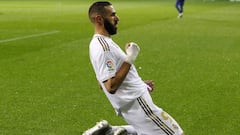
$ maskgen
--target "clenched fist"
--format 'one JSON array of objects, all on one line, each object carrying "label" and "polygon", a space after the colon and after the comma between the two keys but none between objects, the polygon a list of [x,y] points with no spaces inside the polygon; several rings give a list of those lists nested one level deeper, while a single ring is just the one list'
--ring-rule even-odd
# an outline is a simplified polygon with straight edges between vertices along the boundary
[{"label": "clenched fist", "polygon": [[126,48],[124,49],[126,49],[126,53],[127,57],[126,62],[130,63],[128,64],[133,64],[138,55],[138,54],[140,50],[139,46],[135,43],[133,42],[129,42],[131,43],[126,44]]}]

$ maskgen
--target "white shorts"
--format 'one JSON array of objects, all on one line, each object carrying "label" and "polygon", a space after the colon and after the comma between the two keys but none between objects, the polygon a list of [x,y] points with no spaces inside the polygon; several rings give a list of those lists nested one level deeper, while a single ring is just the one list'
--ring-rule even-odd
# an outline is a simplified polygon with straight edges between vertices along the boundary
[{"label": "white shorts", "polygon": [[121,114],[124,118],[127,123],[135,128],[138,134],[139,135],[180,135],[184,132],[183,131],[176,121],[168,114],[154,104],[150,95],[148,91],[146,91],[143,95],[131,103],[120,109]]}]

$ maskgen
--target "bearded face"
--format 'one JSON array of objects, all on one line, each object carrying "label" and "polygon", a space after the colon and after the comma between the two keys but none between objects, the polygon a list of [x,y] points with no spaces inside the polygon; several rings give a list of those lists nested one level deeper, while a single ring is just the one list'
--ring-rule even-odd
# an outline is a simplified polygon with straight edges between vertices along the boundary
[{"label": "bearded face", "polygon": [[113,35],[117,33],[117,26],[116,28],[117,22],[113,22],[115,23],[113,25],[108,19],[104,19],[104,26],[107,31],[110,35]]}]

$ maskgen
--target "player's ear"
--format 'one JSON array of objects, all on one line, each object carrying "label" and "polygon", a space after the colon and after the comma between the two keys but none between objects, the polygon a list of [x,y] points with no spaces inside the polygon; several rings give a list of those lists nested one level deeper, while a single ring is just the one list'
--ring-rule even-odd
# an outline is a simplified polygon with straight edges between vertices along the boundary
[{"label": "player's ear", "polygon": [[98,15],[96,16],[95,17],[95,22],[100,24],[104,21],[103,20],[102,16]]}]

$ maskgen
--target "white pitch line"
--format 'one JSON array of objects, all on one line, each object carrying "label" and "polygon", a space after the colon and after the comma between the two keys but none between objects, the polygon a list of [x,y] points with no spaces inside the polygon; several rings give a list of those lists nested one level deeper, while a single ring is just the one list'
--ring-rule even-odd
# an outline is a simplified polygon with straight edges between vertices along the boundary
[{"label": "white pitch line", "polygon": [[42,33],[36,34],[28,35],[20,37],[10,38],[11,39],[0,40],[0,43],[10,42],[13,41],[25,39],[30,38],[44,36],[54,34],[60,32],[58,31],[51,31],[49,32]]}]

